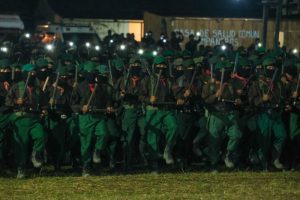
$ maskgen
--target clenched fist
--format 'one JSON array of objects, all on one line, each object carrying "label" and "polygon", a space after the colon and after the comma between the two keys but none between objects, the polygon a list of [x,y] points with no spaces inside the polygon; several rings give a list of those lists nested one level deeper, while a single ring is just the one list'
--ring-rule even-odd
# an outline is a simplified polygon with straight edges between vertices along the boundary
[{"label": "clenched fist", "polygon": [[150,96],[150,103],[152,103],[153,104],[156,100],[157,99],[156,96]]}]

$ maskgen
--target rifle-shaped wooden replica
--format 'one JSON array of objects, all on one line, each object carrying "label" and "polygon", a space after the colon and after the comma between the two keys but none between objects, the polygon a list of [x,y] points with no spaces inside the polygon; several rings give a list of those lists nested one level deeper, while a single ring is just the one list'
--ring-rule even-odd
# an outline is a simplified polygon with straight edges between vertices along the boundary
[{"label": "rifle-shaped wooden replica", "polygon": [[78,64],[76,61],[75,70],[74,84],[73,85],[71,94],[70,99],[70,103],[72,103],[73,98],[75,90],[78,84]]},{"label": "rifle-shaped wooden replica", "polygon": [[45,92],[47,86],[50,78],[51,77],[47,76],[43,86],[42,91]]},{"label": "rifle-shaped wooden replica", "polygon": [[60,75],[60,74],[58,71],[56,78],[56,80],[54,84],[55,84],[54,87],[55,85],[52,96],[49,103],[50,103],[50,107],[52,111],[53,110],[55,106],[56,102],[56,96],[58,84],[59,79]]},{"label": "rifle-shaped wooden replica", "polygon": [[285,69],[285,65],[284,61],[286,60],[286,53],[284,53],[284,56],[282,60],[281,73],[281,75],[284,74]]},{"label": "rifle-shaped wooden replica", "polygon": [[233,73],[234,75],[237,71],[237,69],[239,58],[239,53],[236,53],[235,61],[234,66]]},{"label": "rifle-shaped wooden replica", "polygon": [[278,72],[278,68],[276,68],[273,74],[272,81],[271,79],[271,84],[269,85],[268,90],[266,95],[270,95],[269,94],[271,91],[274,84],[275,80],[276,77]]},{"label": "rifle-shaped wooden replica", "polygon": [[160,70],[157,78],[156,84],[154,88],[152,86],[152,93],[151,91],[153,97],[154,95],[156,97],[157,92],[160,79],[162,72],[161,68]]},{"label": "rifle-shaped wooden replica", "polygon": [[[222,68],[221,73],[221,77],[220,88],[218,89],[222,90],[224,81],[225,72],[225,68]],[[221,96],[219,96],[218,98],[219,102],[221,100]]]},{"label": "rifle-shaped wooden replica", "polygon": [[170,59],[168,59],[168,63],[169,75],[171,77],[173,77],[173,67]]},{"label": "rifle-shaped wooden replica", "polygon": [[31,72],[28,72],[27,79],[26,77],[25,87],[23,92],[20,98],[23,100],[25,97],[26,92],[29,82],[29,80],[31,76]]},{"label": "rifle-shaped wooden replica", "polygon": [[193,84],[196,77],[197,72],[198,71],[194,70],[191,81],[190,82],[187,89],[190,90]]},{"label": "rifle-shaped wooden replica", "polygon": [[111,60],[108,60],[109,73],[110,77],[110,82],[112,86],[114,86],[113,77],[112,71]]},{"label": "rifle-shaped wooden replica", "polygon": [[127,76],[126,74],[126,78],[124,84],[124,90],[126,94],[128,83],[129,85],[129,81],[131,70],[131,66],[129,66]]},{"label": "rifle-shaped wooden replica", "polygon": [[213,64],[210,64],[210,74],[211,72],[210,77],[211,75],[210,79],[211,77],[211,83],[213,79]]}]

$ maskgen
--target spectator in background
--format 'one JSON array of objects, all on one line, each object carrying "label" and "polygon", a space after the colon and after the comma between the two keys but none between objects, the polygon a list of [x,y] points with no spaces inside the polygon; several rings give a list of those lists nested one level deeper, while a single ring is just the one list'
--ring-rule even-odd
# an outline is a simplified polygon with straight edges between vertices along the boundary
[{"label": "spectator in background", "polygon": [[181,51],[180,43],[184,40],[184,37],[182,33],[178,31],[177,32],[173,31],[172,33],[171,31],[171,35],[170,44],[172,49],[177,51]]},{"label": "spectator in background", "polygon": [[148,31],[148,33],[147,31],[141,41],[142,42],[142,46],[146,47],[147,48],[151,47],[151,46],[155,45],[155,40],[153,38],[152,31]]},{"label": "spectator in background", "polygon": [[195,38],[193,34],[190,34],[189,37],[189,41],[186,43],[185,48],[187,50],[191,52],[193,56],[195,53],[196,51],[197,53],[197,47],[200,42],[201,42],[201,38],[199,36],[197,40],[195,40]]}]

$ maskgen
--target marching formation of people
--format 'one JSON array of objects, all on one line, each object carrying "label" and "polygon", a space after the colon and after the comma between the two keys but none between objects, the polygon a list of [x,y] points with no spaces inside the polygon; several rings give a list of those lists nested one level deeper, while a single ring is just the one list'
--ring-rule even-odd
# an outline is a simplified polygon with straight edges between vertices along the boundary
[{"label": "marching formation of people", "polygon": [[164,165],[174,165],[185,171],[194,162],[204,162],[208,170],[217,172],[223,164],[230,169],[239,169],[256,168],[262,170],[273,168],[280,170],[297,170],[299,166],[300,146],[300,117],[299,108],[300,60],[298,56],[282,48],[267,50],[257,43],[248,48],[240,47],[235,49],[229,44],[224,43],[213,47],[200,45],[201,39],[190,36],[185,50],[181,50],[179,43],[184,40],[181,33],[172,33],[170,41],[164,34],[157,43],[151,36],[151,32],[147,32],[141,43],[135,42],[134,35],[128,34],[126,38],[109,34],[103,41],[102,51],[93,51],[83,47],[73,51],[63,47],[54,54],[40,50],[31,51],[24,49],[27,53],[22,55],[22,49],[16,54],[1,53],[0,68],[0,112],[0,159],[2,169],[7,168],[17,169],[17,178],[25,178],[28,167],[40,168],[46,164],[53,165],[57,171],[64,165],[80,166],[84,177],[89,176],[93,167],[103,162],[114,170],[120,162],[127,173],[139,166],[144,166],[152,171],[158,172]]}]

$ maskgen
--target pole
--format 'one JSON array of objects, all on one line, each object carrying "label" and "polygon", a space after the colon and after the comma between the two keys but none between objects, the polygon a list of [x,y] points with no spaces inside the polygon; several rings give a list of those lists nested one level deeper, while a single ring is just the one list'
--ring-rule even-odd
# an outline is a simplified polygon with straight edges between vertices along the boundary
[{"label": "pole", "polygon": [[264,48],[266,48],[267,40],[268,23],[269,13],[269,6],[268,1],[263,1],[263,24],[262,39],[262,43]]},{"label": "pole", "polygon": [[276,20],[275,29],[274,44],[274,49],[278,48],[279,46],[279,39],[280,25],[282,14],[282,8],[283,0],[278,0],[278,4],[276,10],[277,8],[276,13]]}]

